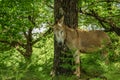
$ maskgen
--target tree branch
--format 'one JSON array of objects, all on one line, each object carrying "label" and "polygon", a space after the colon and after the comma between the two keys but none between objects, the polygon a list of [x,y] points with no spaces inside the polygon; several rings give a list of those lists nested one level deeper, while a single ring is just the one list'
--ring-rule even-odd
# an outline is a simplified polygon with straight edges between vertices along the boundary
[{"label": "tree branch", "polygon": [[1,43],[9,44],[10,46],[11,43],[5,40],[0,40]]},{"label": "tree branch", "polygon": [[27,33],[23,31],[23,33],[26,39],[28,38],[28,37]]},{"label": "tree branch", "polygon": [[36,23],[35,25],[35,21],[34,17],[33,17],[29,15],[28,18],[28,19],[35,27]]},{"label": "tree branch", "polygon": [[24,56],[25,56],[24,52],[25,53],[24,51],[19,49],[20,48],[17,48],[15,49],[19,52]]},{"label": "tree branch", "polygon": [[[103,27],[104,29],[105,27],[106,31],[109,31],[114,32],[118,35],[120,36],[120,28],[118,27],[117,26],[112,20],[113,19],[109,19],[101,17],[96,13],[94,12],[96,11],[90,10],[90,13],[83,11],[80,9],[79,12],[86,15],[94,17],[95,19],[99,21],[99,22]],[[108,28],[103,24],[106,23],[111,27],[109,28]]]},{"label": "tree branch", "polygon": [[[46,36],[50,33],[52,32],[52,28],[50,28],[41,36]],[[39,41],[42,37],[40,37],[38,38],[32,42],[32,46],[33,45]]]},{"label": "tree branch", "polygon": [[15,41],[10,42],[6,40],[0,40],[1,43],[4,43],[9,45],[13,47],[20,46],[23,48],[25,48],[25,45],[23,43]]},{"label": "tree branch", "polygon": [[22,50],[20,50],[19,46],[20,46],[25,49],[25,45],[22,43],[15,41],[10,42],[5,40],[0,40],[1,43],[7,44],[13,47],[24,56],[25,56],[25,52]]}]

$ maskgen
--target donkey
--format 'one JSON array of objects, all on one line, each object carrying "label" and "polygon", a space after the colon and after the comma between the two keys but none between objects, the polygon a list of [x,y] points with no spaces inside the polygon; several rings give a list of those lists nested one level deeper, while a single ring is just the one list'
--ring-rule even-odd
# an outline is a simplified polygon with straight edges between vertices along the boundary
[{"label": "donkey", "polygon": [[111,41],[108,35],[104,32],[100,30],[96,30],[86,31],[78,29],[74,29],[70,28],[66,25],[64,23],[64,17],[62,17],[54,26],[54,28],[53,26],[55,38],[58,44],[61,45],[66,45],[70,50],[74,50],[75,52],[73,56],[75,61],[75,65],[77,65],[76,70],[75,72],[76,76],[80,77],[80,53],[89,53],[103,49],[104,47],[111,43]]}]

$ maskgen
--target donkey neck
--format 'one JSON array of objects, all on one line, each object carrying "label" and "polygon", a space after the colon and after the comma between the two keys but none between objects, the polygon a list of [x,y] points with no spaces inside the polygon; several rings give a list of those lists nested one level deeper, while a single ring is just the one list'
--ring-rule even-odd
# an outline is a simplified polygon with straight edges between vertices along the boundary
[{"label": "donkey neck", "polygon": [[78,33],[77,29],[73,29],[68,27],[69,26],[65,26],[66,37],[70,39],[71,38],[72,39],[76,39],[74,38],[78,37]]},{"label": "donkey neck", "polygon": [[76,46],[75,45],[78,40],[79,37],[78,32],[76,29],[68,28],[70,27],[65,26],[65,30],[66,34],[65,43],[68,47],[73,49],[74,48],[75,50]]}]

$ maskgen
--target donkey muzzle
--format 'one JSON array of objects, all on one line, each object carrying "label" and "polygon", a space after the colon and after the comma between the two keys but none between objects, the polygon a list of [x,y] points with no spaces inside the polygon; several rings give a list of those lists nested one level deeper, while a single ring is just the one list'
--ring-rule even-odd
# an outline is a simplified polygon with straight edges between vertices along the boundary
[{"label": "donkey muzzle", "polygon": [[59,42],[58,45],[61,46],[64,44],[61,42]]}]

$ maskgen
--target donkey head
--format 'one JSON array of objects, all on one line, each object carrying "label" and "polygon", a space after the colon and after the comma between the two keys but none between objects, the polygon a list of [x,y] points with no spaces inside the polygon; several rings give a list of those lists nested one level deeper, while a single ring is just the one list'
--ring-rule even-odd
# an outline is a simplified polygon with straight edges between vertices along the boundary
[{"label": "donkey head", "polygon": [[64,17],[62,17],[54,26],[54,32],[55,38],[56,40],[59,45],[63,45],[64,44],[65,36],[66,36],[64,22]]}]

